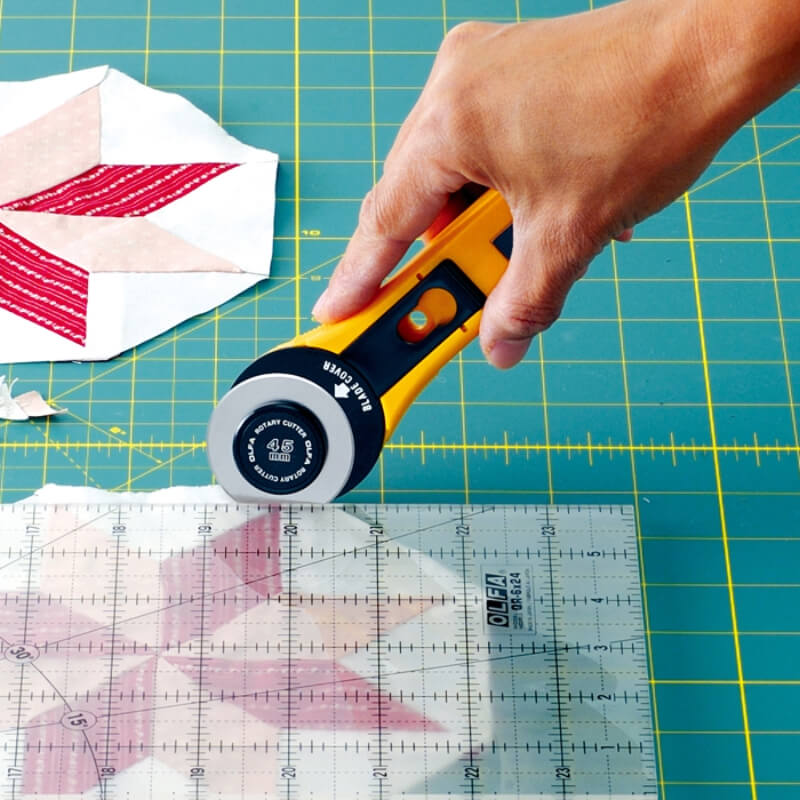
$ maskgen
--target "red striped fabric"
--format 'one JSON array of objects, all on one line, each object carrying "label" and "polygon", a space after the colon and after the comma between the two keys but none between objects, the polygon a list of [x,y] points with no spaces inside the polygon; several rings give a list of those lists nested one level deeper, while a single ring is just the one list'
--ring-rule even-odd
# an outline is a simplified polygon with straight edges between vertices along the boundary
[{"label": "red striped fabric", "polygon": [[0,222],[0,307],[14,314],[41,326],[79,345],[85,345],[89,272],[48,252],[6,226]]},{"label": "red striped fabric", "polygon": [[209,181],[239,165],[223,163],[199,163],[195,164],[152,165],[100,165],[57,185],[0,207],[5,210],[39,212],[76,216],[135,217],[150,214],[188,194]]}]

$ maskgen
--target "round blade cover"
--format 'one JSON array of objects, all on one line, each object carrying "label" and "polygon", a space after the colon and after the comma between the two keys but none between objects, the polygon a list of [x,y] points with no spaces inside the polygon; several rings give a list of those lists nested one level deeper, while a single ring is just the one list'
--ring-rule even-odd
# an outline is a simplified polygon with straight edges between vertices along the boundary
[{"label": "round blade cover", "polygon": [[354,456],[353,434],[347,416],[329,392],[307,379],[291,374],[273,373],[255,376],[237,384],[225,395],[212,413],[208,430],[208,456],[210,464],[220,484],[235,499],[242,502],[262,502],[289,500],[312,502],[328,502],[338,496],[350,477]]}]

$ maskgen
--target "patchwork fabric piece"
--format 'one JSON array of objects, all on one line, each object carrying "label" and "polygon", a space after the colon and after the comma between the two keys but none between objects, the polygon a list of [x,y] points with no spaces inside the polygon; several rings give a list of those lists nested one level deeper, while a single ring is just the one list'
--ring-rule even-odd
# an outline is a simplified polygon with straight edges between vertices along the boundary
[{"label": "patchwork fabric piece", "polygon": [[179,164],[154,166],[144,165],[100,165],[84,173],[45,190],[0,207],[4,210],[17,211],[44,212],[76,216],[135,217],[154,212],[187,194],[217,176],[239,165],[225,164]]},{"label": "patchwork fabric piece", "polygon": [[[0,151],[0,206],[59,183],[91,168],[100,162],[100,92],[95,87],[69,100],[43,116],[3,136]],[[2,117],[6,116],[8,109],[5,103],[2,108]],[[22,103],[22,98],[11,102]]]},{"label": "patchwork fabric piece", "polygon": [[0,83],[0,325],[0,362],[107,359],[231,298],[268,275],[271,260],[277,155],[239,143],[183,97],[151,89],[115,70],[103,67],[28,82]]},{"label": "patchwork fabric piece", "polygon": [[49,330],[56,334],[81,345],[85,345],[89,273],[80,267],[38,247],[0,222],[0,308]]}]

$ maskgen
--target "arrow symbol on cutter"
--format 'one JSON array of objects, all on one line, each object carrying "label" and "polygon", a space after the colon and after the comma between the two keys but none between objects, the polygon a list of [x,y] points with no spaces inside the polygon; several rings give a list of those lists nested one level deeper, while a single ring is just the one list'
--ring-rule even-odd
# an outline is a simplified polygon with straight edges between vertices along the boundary
[{"label": "arrow symbol on cutter", "polygon": [[343,383],[337,383],[334,388],[334,396],[337,398],[348,398],[350,394],[350,388]]}]

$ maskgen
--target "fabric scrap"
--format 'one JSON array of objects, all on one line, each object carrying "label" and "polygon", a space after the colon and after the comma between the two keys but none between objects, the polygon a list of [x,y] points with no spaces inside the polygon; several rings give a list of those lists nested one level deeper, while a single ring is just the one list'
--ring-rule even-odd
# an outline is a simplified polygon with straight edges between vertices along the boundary
[{"label": "fabric scrap", "polygon": [[67,409],[58,409],[48,404],[38,391],[29,391],[15,397],[12,396],[12,390],[17,382],[16,378],[9,384],[4,374],[0,378],[0,419],[12,421],[23,421],[33,418],[42,418],[62,413]]}]

